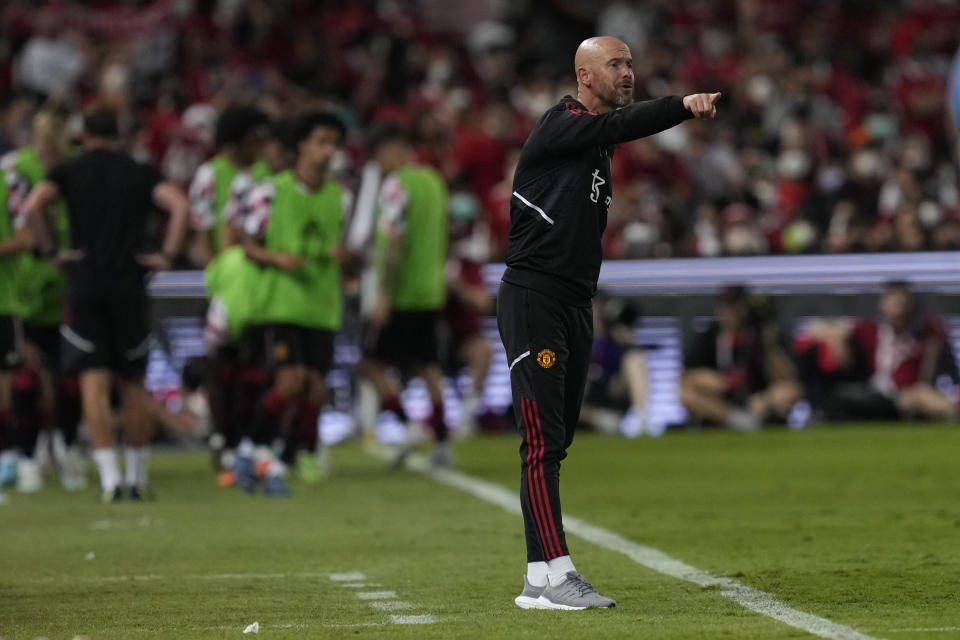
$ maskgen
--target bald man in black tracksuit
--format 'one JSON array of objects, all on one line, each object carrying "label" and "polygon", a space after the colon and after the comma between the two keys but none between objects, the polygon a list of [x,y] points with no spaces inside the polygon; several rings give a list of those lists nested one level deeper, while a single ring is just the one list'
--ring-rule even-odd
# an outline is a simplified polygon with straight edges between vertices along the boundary
[{"label": "bald man in black tracksuit", "polygon": [[581,407],[592,340],[591,300],[596,290],[602,257],[601,240],[612,198],[610,162],[616,144],[661,132],[691,117],[713,118],[718,94],[698,94],[632,103],[633,73],[629,48],[615,38],[593,38],[584,42],[577,51],[578,99],[567,96],[542,116],[524,145],[515,175],[511,203],[511,228],[505,271],[498,298],[498,325],[510,368],[514,408],[522,439],[521,503],[524,521],[528,563],[523,592],[514,600],[520,608],[579,610],[590,607],[610,608],[616,602],[597,593],[573,567],[563,533],[559,495],[559,467],[573,438]]}]

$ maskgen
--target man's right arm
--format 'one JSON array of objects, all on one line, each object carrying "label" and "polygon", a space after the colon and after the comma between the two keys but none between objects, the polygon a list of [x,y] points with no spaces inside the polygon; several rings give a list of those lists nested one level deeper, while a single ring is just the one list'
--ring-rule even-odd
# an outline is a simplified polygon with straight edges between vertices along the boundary
[{"label": "man's right arm", "polygon": [[157,182],[152,191],[152,198],[155,204],[169,213],[169,219],[159,259],[145,266],[160,269],[169,269],[173,261],[179,252],[186,234],[190,211],[190,203],[180,187],[170,181]]},{"label": "man's right arm", "polygon": [[267,230],[272,212],[276,192],[274,183],[268,180],[251,190],[245,200],[243,212],[238,215],[242,218],[242,243],[246,257],[250,260],[264,266],[272,266],[288,272],[296,271],[304,262],[303,256],[290,252],[269,250],[265,246]]},{"label": "man's right arm", "polygon": [[[535,132],[542,148],[548,152],[598,146],[610,146],[659,133],[693,117],[712,117],[699,110],[700,102],[688,100],[703,95],[715,95],[714,102],[720,94],[695,94],[686,98],[672,96],[639,102],[602,114],[586,111],[569,102],[566,108],[553,110],[544,117]],[[696,109],[687,109],[686,101]]]}]

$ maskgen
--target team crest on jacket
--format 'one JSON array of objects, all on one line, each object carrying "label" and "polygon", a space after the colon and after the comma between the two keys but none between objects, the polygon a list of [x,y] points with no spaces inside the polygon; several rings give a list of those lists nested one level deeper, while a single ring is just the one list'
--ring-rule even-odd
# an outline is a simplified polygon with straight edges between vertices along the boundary
[{"label": "team crest on jacket", "polygon": [[542,368],[551,368],[556,362],[556,355],[551,349],[542,349],[537,356],[537,361]]}]

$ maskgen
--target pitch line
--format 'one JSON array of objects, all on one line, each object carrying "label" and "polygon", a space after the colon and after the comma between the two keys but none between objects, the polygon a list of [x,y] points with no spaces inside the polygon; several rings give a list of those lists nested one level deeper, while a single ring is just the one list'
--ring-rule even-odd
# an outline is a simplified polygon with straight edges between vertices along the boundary
[{"label": "pitch line", "polygon": [[[813,614],[798,610],[776,599],[774,595],[755,589],[729,577],[715,575],[687,564],[655,548],[639,544],[613,532],[564,513],[562,517],[565,530],[597,546],[625,555],[639,564],[662,574],[693,583],[703,587],[716,587],[719,594],[755,612],[820,637],[835,640],[881,640],[850,627]],[[441,483],[461,490],[516,515],[522,515],[518,493],[510,491],[502,486],[455,470],[433,469],[425,456],[412,455],[407,458],[406,465],[409,469],[428,476]],[[377,458],[392,459],[387,448],[374,446],[369,449]]]}]

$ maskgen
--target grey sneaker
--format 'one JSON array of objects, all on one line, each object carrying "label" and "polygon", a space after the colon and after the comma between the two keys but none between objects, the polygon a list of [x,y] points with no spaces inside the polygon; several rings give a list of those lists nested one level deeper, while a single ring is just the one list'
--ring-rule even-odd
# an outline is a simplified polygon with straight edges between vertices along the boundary
[{"label": "grey sneaker", "polygon": [[540,609],[545,607],[540,605],[538,600],[546,588],[546,586],[534,586],[529,583],[525,574],[523,577],[524,583],[524,587],[521,594],[514,599],[517,606],[522,609]]},{"label": "grey sneaker", "polygon": [[569,571],[567,575],[567,579],[562,583],[556,586],[548,585],[541,594],[537,601],[541,608],[563,610],[580,610],[588,608],[612,608],[616,606],[616,601],[600,595],[591,584],[575,571]]}]

